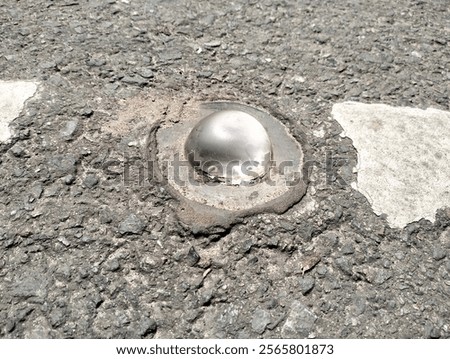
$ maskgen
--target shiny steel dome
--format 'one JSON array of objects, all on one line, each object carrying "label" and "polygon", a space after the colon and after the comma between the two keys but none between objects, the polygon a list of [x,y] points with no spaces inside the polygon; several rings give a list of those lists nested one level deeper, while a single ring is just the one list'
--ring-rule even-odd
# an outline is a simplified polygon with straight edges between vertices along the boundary
[{"label": "shiny steel dome", "polygon": [[200,120],[191,131],[186,141],[185,150],[191,165],[211,178],[233,184],[248,183],[264,176],[269,169],[272,149],[272,145],[266,130],[256,118],[245,112],[234,110],[225,110],[216,112]]}]

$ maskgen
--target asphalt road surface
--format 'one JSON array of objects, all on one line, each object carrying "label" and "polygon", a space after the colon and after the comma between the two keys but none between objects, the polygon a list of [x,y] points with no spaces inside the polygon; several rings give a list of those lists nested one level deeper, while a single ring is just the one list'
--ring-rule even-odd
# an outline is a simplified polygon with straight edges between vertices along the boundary
[{"label": "asphalt road surface", "polygon": [[[0,338],[450,338],[450,208],[437,208],[435,221],[422,220],[397,229],[389,226],[385,216],[375,214],[367,198],[349,185],[356,177],[357,153],[350,139],[339,136],[343,128],[331,117],[332,105],[346,100],[449,111],[450,53],[450,6],[448,0],[437,1],[295,1],[291,0],[251,1],[60,1],[41,0],[0,2],[0,81],[24,80],[38,82],[37,92],[26,104],[23,113],[9,125],[14,136],[0,146]],[[142,141],[152,119],[181,112],[188,103],[211,100],[231,100],[264,109],[280,119],[294,137],[303,139],[314,162],[306,196],[282,214],[265,212],[200,231],[178,219],[179,200],[150,175],[142,175],[133,158],[142,158],[145,148]]]}]

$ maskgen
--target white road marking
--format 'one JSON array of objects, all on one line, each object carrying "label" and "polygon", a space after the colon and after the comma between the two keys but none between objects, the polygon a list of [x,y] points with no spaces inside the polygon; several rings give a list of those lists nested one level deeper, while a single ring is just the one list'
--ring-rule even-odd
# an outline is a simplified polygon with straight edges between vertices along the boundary
[{"label": "white road marking", "polygon": [[340,136],[351,138],[358,153],[358,179],[355,188],[365,195],[371,203],[374,211],[378,215],[385,213],[391,227],[403,227],[407,224],[424,218],[434,222],[436,209],[450,205],[450,112],[434,109],[424,110],[406,107],[394,107],[382,104],[367,104],[352,102],[346,102],[333,105],[332,114],[345,131]]},{"label": "white road marking", "polygon": [[13,120],[19,116],[27,99],[28,99],[34,95],[37,89],[37,83],[28,81],[0,81],[0,142],[6,142],[11,138],[12,134],[10,130],[9,125]]}]

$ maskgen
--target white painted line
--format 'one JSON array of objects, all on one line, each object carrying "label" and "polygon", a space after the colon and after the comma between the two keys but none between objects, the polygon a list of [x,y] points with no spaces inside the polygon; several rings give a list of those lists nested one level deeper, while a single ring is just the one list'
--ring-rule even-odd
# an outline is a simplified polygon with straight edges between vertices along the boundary
[{"label": "white painted line", "polygon": [[424,218],[434,222],[436,209],[450,205],[450,112],[433,109],[424,110],[405,107],[394,107],[382,104],[365,104],[353,102],[345,102],[333,106],[332,115],[344,129],[342,136],[351,138],[358,153],[358,179],[355,188],[365,195],[371,203],[374,211],[378,215],[385,213],[391,226],[402,228],[407,224]]},{"label": "white painted line", "polygon": [[9,82],[0,81],[0,142],[6,142],[11,138],[12,134],[10,130],[9,125],[13,120],[19,116],[27,99],[28,99],[34,95],[37,89],[37,83],[28,81],[7,81]]}]

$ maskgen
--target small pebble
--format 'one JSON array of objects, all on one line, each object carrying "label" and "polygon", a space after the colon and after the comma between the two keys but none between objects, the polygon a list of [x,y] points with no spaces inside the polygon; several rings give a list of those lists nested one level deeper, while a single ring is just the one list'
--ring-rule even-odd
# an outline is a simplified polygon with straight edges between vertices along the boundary
[{"label": "small pebble", "polygon": [[303,295],[305,295],[310,292],[313,288],[315,284],[315,279],[311,276],[308,275],[300,278],[298,283],[299,283],[300,290]]},{"label": "small pebble", "polygon": [[88,174],[84,180],[83,183],[87,188],[94,188],[99,182],[99,180],[97,176],[93,174]]}]

